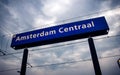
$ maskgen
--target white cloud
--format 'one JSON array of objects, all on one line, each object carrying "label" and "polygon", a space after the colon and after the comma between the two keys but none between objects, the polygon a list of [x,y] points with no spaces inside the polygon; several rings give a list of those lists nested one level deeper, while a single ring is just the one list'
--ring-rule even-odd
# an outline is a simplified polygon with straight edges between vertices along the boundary
[{"label": "white cloud", "polygon": [[[34,18],[34,22],[33,25],[34,23],[33,27],[38,28],[36,27],[43,28],[48,27],[52,25],[53,25],[56,20],[55,18],[47,19],[42,18],[41,16],[38,16]],[[51,23],[52,23],[52,24],[51,25]]]},{"label": "white cloud", "polygon": [[101,55],[101,57],[111,56],[116,55],[120,55],[120,48],[113,48],[115,49],[104,51]]},{"label": "white cloud", "polygon": [[65,13],[65,10],[66,12],[68,8],[71,3],[71,0],[49,0],[51,1],[47,0],[44,2],[44,5],[42,9],[45,14],[45,15],[53,17],[55,17],[59,15],[61,15]]}]

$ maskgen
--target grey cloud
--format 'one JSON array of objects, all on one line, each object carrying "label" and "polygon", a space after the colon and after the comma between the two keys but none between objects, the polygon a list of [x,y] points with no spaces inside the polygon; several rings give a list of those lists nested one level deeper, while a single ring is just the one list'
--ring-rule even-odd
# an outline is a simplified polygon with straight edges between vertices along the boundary
[{"label": "grey cloud", "polygon": [[0,0],[0,2],[5,4],[9,4],[9,0]]},{"label": "grey cloud", "polygon": [[93,0],[98,3],[96,4],[101,4],[105,2],[109,2],[110,4],[110,6],[111,8],[116,7],[120,5],[120,0]]},{"label": "grey cloud", "polygon": [[111,7],[116,7],[120,5],[120,0],[111,0],[111,5],[110,3]]},{"label": "grey cloud", "polygon": [[[1,10],[0,15],[1,24],[0,26],[3,26],[1,27],[2,29],[0,30],[8,29],[10,32],[15,33],[20,33],[18,32],[23,30],[24,32],[26,29],[29,30],[33,28],[34,24],[34,22],[33,24],[34,20],[37,16],[41,15],[42,18],[44,14],[43,14],[41,10],[42,6],[42,5],[41,1],[37,0],[35,1],[31,0],[27,1],[13,0],[9,2],[9,0],[5,1],[6,0],[2,0],[0,4],[0,12]],[[15,28],[19,31],[14,31],[11,29]],[[13,28],[10,27],[12,26]]]}]

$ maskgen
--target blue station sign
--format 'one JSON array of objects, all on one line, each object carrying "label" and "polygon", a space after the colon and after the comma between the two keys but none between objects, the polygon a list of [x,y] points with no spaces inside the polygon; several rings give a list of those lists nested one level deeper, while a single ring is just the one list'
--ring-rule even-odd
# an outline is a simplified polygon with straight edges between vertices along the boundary
[{"label": "blue station sign", "polygon": [[108,24],[107,23],[105,19],[105,17],[99,17],[97,18],[96,18],[80,21],[69,23],[64,24],[55,26],[42,29],[40,29],[36,30],[23,33],[13,35],[11,46],[11,47],[15,49],[19,49],[31,47],[43,45],[55,43],[67,41],[72,40],[84,38],[96,36],[101,35],[107,34],[109,30]]}]

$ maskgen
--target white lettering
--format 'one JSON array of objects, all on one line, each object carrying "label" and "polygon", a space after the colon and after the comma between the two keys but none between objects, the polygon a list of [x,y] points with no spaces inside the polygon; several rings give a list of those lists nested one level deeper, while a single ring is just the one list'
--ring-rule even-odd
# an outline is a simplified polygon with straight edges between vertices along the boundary
[{"label": "white lettering", "polygon": [[44,36],[44,32],[43,30],[40,34],[41,38],[42,37]]},{"label": "white lettering", "polygon": [[51,30],[53,31],[49,31],[49,35],[53,35],[56,34],[56,30]]},{"label": "white lettering", "polygon": [[86,24],[83,24],[82,27],[82,29],[86,29]]},{"label": "white lettering", "polygon": [[20,37],[18,36],[16,40],[17,41],[15,42],[20,41]]},{"label": "white lettering", "polygon": [[40,33],[27,35],[25,36],[18,36],[15,41],[18,42],[16,41],[21,41],[26,40],[38,38],[46,36],[52,35],[56,34],[56,30],[52,30],[48,31],[43,31]]},{"label": "white lettering", "polygon": [[92,21],[86,24],[79,25],[75,25],[71,27],[67,27],[63,28],[65,27],[60,27],[58,31],[60,32],[58,33],[63,33],[72,31],[84,29],[90,28],[94,27],[94,22]]},{"label": "white lettering", "polygon": [[19,39],[23,40],[26,40],[26,36],[23,36]]},{"label": "white lettering", "polygon": [[30,34],[30,39],[32,39],[32,34]]},{"label": "white lettering", "polygon": [[33,34],[33,38],[36,38],[36,34]]},{"label": "white lettering", "polygon": [[59,27],[59,32],[61,33],[65,32],[63,30],[63,27],[61,27],[60,29]]},{"label": "white lettering", "polygon": [[27,35],[27,39],[29,39],[29,35]]},{"label": "white lettering", "polygon": [[[47,31],[42,31],[38,33],[31,34],[24,36],[17,36],[15,40],[16,42],[19,41],[28,40],[37,38],[41,38],[42,37],[58,34],[56,33],[56,30],[49,30]],[[94,23],[92,20],[91,22],[84,24],[79,25],[75,25],[68,27],[64,27],[64,26],[59,28],[58,31],[59,32],[58,35],[60,33],[65,33],[69,32],[82,30],[87,29],[94,27],[95,27]]]}]

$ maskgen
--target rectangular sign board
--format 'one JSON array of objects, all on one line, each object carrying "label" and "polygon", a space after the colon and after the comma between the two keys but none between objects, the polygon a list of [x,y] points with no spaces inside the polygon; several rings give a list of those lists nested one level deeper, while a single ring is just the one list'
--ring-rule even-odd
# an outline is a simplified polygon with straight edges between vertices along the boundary
[{"label": "rectangular sign board", "polygon": [[108,34],[108,32],[109,28],[107,23],[105,19],[105,17],[97,17],[99,18],[95,18],[81,21],[73,22],[65,24],[55,26],[41,29],[36,30],[28,32],[17,34],[13,35],[11,46],[11,47],[15,49],[19,49],[31,47],[43,45],[55,43],[68,41],[71,40],[79,39],[84,38],[96,36],[101,35]]}]

